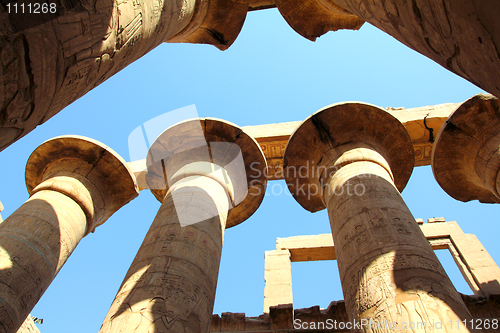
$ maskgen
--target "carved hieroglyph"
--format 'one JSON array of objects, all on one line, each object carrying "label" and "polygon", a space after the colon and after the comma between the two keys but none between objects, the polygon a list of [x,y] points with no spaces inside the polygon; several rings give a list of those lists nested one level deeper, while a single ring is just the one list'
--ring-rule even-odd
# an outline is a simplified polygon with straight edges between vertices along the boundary
[{"label": "carved hieroglyph", "polygon": [[[242,26],[248,9],[248,2],[244,0],[216,0],[206,1],[184,0],[76,0],[72,1],[52,1],[57,7],[50,7],[47,13],[14,13],[13,2],[9,8],[4,2],[0,6],[0,151],[57,113],[65,107],[125,67],[165,41],[179,42],[206,43],[225,49],[234,41]],[[27,0],[22,10],[34,10],[34,4],[41,1]]]},{"label": "carved hieroglyph", "polygon": [[[215,295],[223,236],[227,216],[228,200],[225,189],[219,183],[207,177],[188,187],[173,187],[165,199],[135,258],[126,275],[100,330],[101,333],[134,331],[139,332],[170,332],[174,333],[208,332]],[[197,207],[190,207],[194,214],[198,215],[195,208],[201,209],[215,210],[219,213],[211,218],[195,224],[181,227],[176,212],[177,205],[184,205],[177,199],[174,204],[174,196],[196,201]],[[205,205],[199,204],[205,201]]]},{"label": "carved hieroglyph", "polygon": [[258,207],[264,196],[266,181],[264,173],[266,165],[264,156],[257,143],[238,127],[220,120],[210,119],[193,119],[169,128],[158,137],[148,153],[148,172],[146,178],[153,193],[162,204],[113,302],[101,328],[100,333],[137,332],[208,333],[211,321],[225,228],[233,226],[246,220]]},{"label": "carved hieroglyph", "polygon": [[[490,310],[495,311],[493,307],[484,307],[484,302],[489,298],[500,296],[500,269],[476,236],[472,234],[465,234],[456,221],[445,222],[445,218],[431,218],[424,224],[422,219],[416,219],[417,224],[431,246],[432,250],[448,250],[470,288],[474,292],[474,296],[467,295],[468,304],[475,303],[486,312]],[[296,262],[326,260],[337,260],[335,245],[331,234],[325,234],[276,238],[276,250],[265,252],[265,270],[264,313],[269,312],[269,307],[292,302],[291,262]],[[487,318],[484,315],[476,318]],[[493,327],[492,332],[497,332]],[[471,307],[467,306],[472,313]],[[269,270],[272,274],[267,274]]]},{"label": "carved hieroglyph", "polygon": [[133,175],[122,158],[109,148],[96,141],[81,137],[67,136],[55,138],[45,142],[34,151],[28,161],[26,169],[26,181],[30,197],[24,204],[0,224],[0,306],[0,332],[15,333],[62,267],[82,238],[108,219],[117,210],[138,195],[138,189]]},{"label": "carved hieroglyph", "polygon": [[[385,325],[380,331],[385,332],[395,331],[388,325],[395,323],[401,331],[411,332],[411,328],[403,329],[404,323],[419,322],[430,328],[438,321],[455,332],[467,332],[465,328],[452,327],[449,321],[470,319],[469,313],[397,190],[403,189],[410,176],[414,163],[413,149],[410,136],[402,124],[386,111],[371,105],[359,103],[341,103],[324,108],[307,119],[290,138],[284,157],[284,164],[288,172],[287,183],[294,198],[306,209],[313,212],[327,207],[347,312],[350,320],[368,320]],[[306,166],[308,172],[294,173],[293,170]]]}]

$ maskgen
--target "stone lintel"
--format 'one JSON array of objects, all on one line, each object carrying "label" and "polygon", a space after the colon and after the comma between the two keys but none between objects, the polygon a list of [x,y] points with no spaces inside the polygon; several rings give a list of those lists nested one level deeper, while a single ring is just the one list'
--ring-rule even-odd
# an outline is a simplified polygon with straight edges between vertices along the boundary
[{"label": "stone lintel", "polygon": [[[447,118],[460,104],[448,103],[432,106],[427,106],[407,109],[403,108],[386,108],[387,111],[401,121],[411,136],[415,153],[415,166],[423,166],[431,164],[431,153],[433,144],[430,140],[430,132],[426,127],[433,129],[433,138]],[[276,180],[283,179],[283,156],[286,145],[290,136],[294,131],[302,122],[300,121],[295,121],[291,122],[279,123],[253,126],[244,126],[241,128],[258,142],[266,158],[268,167],[267,168],[268,180]],[[149,189],[145,180],[146,168],[146,159],[142,160],[129,162],[131,168],[134,172],[140,189]]]},{"label": "stone lintel", "polygon": [[427,219],[427,223],[436,223],[445,222],[445,218],[443,217],[432,217],[434,218],[429,218]]},{"label": "stone lintel", "polygon": [[296,236],[285,238],[277,238],[276,243],[276,250],[286,250],[290,251],[292,262],[327,260],[336,260],[336,257],[331,233],[327,234],[323,234],[306,236]]}]

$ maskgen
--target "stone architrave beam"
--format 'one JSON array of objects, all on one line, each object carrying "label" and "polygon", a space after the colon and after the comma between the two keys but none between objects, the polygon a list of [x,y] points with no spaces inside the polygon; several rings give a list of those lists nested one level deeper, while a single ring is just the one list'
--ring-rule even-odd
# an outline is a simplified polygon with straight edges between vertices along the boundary
[{"label": "stone architrave beam", "polygon": [[0,332],[15,333],[53,280],[82,238],[102,224],[115,212],[139,194],[134,176],[124,160],[108,147],[94,140],[77,136],[62,136],[44,142],[29,157],[26,168],[26,183],[30,197],[27,201],[0,224]]},{"label": "stone architrave beam", "polygon": [[113,302],[99,333],[138,332],[169,332],[174,333],[185,332],[208,333],[211,321],[225,229],[241,223],[253,214],[263,200],[267,181],[263,172],[266,167],[265,157],[257,143],[240,128],[225,121],[207,118],[185,121],[169,128],[158,137],[149,150],[147,161],[148,171],[146,179],[153,194],[162,204]]},{"label": "stone architrave beam", "polygon": [[20,2],[9,1],[0,3],[0,97],[0,151],[22,137],[98,85],[163,42],[209,43],[224,51],[234,42],[244,22],[248,9],[248,0],[143,0],[129,1],[97,0],[49,1],[23,0],[23,11],[43,3],[46,12],[34,13],[20,13]]},{"label": "stone architrave beam", "polygon": [[[415,153],[415,166],[423,166],[431,164],[431,153],[434,139],[441,126],[449,116],[461,104],[453,103],[446,103],[433,106],[427,106],[407,109],[403,108],[386,108],[388,112],[401,121],[409,133],[411,137]],[[301,121],[295,121],[285,123],[269,124],[253,126],[244,126],[243,129],[258,142],[267,160],[267,170],[268,180],[276,180],[283,179],[283,156],[286,145],[290,136],[293,132],[301,123]],[[145,189],[149,188],[145,179],[146,169],[146,160],[140,160],[131,162],[129,167],[133,170],[140,188]]]},{"label": "stone architrave beam", "polygon": [[[292,195],[301,206],[312,213],[327,208],[334,241],[337,260],[348,316],[351,321],[372,320],[376,322],[411,322],[417,319],[432,328],[432,322],[442,322],[446,329],[456,332],[470,332],[464,325],[451,327],[450,321],[471,320],[471,315],[440,263],[405,203],[399,192],[404,188],[414,167],[414,153],[410,135],[400,121],[386,111],[376,106],[355,102],[330,105],[320,110],[305,120],[290,138],[285,151],[284,164],[287,185]],[[397,331],[412,332],[410,328],[400,326]]]}]

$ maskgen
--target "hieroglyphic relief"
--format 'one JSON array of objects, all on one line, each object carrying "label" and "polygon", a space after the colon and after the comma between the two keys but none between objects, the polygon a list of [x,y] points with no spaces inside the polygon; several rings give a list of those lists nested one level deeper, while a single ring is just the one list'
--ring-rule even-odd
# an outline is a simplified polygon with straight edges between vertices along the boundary
[{"label": "hieroglyphic relief", "polygon": [[414,143],[415,161],[415,166],[419,166],[430,165],[431,163],[431,156],[433,144],[429,142],[424,142],[426,143]]},{"label": "hieroglyphic relief", "polygon": [[26,39],[23,35],[0,34],[0,67],[2,75],[0,77],[0,149],[4,148],[12,142],[18,139],[22,134],[27,122],[33,113],[34,103],[34,96],[33,92],[35,87],[32,76],[30,72],[30,64],[25,60],[29,58]]},{"label": "hieroglyphic relief", "polygon": [[194,0],[177,0],[166,2],[162,0],[145,1],[139,0],[98,0],[94,1],[76,0],[59,3],[56,12],[50,15],[40,15],[35,18],[30,15],[23,16],[6,13],[0,5],[0,67],[2,71],[0,77],[0,151],[54,115],[62,109],[146,53],[184,28],[190,21],[194,11]]},{"label": "hieroglyphic relief", "polygon": [[267,167],[268,180],[272,180],[283,179],[283,158],[287,140],[274,140],[272,141],[259,141],[259,144],[266,158],[268,166]]},{"label": "hieroglyphic relief", "polygon": [[[388,180],[371,173],[369,177],[344,179],[345,183],[350,182],[353,186],[357,183],[364,186],[364,195],[331,195],[328,208],[337,259],[347,310],[351,319],[366,319],[384,323],[421,322],[429,328],[437,320],[456,320],[468,316],[468,311],[428,243],[395,187]],[[395,332],[393,327],[379,327],[376,332]]]},{"label": "hieroglyphic relief", "polygon": [[218,216],[195,224],[181,227],[177,218],[172,194],[168,194],[141,246],[107,315],[100,332],[119,332],[122,327],[140,327],[140,331],[176,332],[200,332],[210,325],[222,247],[222,229]]},{"label": "hieroglyphic relief", "polygon": [[[283,162],[284,151],[286,147],[287,139],[279,140],[265,141],[257,139],[257,140],[266,158],[268,165],[267,172],[270,180],[276,180],[283,179],[284,175]],[[414,142],[415,160],[415,166],[419,166],[430,165],[431,161],[431,155],[433,144],[429,142],[421,143]]]},{"label": "hieroglyphic relief", "polygon": [[[447,322],[451,320],[455,321],[459,319],[450,308],[456,309],[461,306],[461,300],[453,289],[453,285],[444,277],[447,277],[434,256],[416,254],[414,250],[398,250],[372,257],[356,266],[359,268],[347,277],[352,282],[347,286],[343,285],[346,304],[352,318],[359,318],[381,323],[387,323],[418,322],[425,323],[429,327],[440,318]],[[421,269],[428,272],[427,276],[413,273],[402,281],[398,276],[416,269]],[[379,332],[394,332],[387,327],[381,327]],[[441,317],[435,317],[436,313]]]}]

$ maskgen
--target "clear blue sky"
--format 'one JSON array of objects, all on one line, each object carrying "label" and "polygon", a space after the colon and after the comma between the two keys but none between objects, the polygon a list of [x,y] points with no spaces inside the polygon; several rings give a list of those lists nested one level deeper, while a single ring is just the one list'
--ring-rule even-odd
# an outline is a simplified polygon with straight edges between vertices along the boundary
[{"label": "clear blue sky", "polygon": [[[58,135],[76,134],[90,137],[105,143],[129,161],[127,139],[132,130],[146,121],[164,113],[194,103],[200,116],[222,118],[241,126],[302,120],[320,108],[340,101],[361,101],[384,107],[412,107],[464,101],[481,90],[403,45],[384,33],[366,23],[359,31],[330,32],[313,43],[301,37],[288,26],[276,9],[249,13],[241,34],[230,49],[222,52],[208,45],[163,44],[80,99],[2,153],[0,199],[6,208],[2,214],[5,219],[28,198],[24,180],[25,164],[31,152],[44,141]],[[121,282],[161,204],[149,192],[142,191],[140,196],[119,211],[94,233],[84,238],[33,311],[33,315],[45,319],[39,327],[43,333],[86,333],[98,331]],[[226,231],[214,313],[243,312],[253,317],[262,313],[264,284],[264,251],[275,249],[275,238],[331,232],[325,211],[313,214],[306,212],[287,194],[276,195],[268,194],[258,211],[247,222]],[[494,259],[500,263],[497,220],[500,206],[459,202],[446,195],[435,182],[430,167],[417,167],[402,194],[415,217],[425,218],[443,216],[448,220],[456,220],[466,233],[475,233]],[[305,263],[293,263],[292,270],[295,308],[319,305],[326,308],[331,301],[343,299],[335,261]],[[445,266],[460,292],[470,293],[451,260],[443,250]],[[270,182],[276,194],[285,183]]]}]

